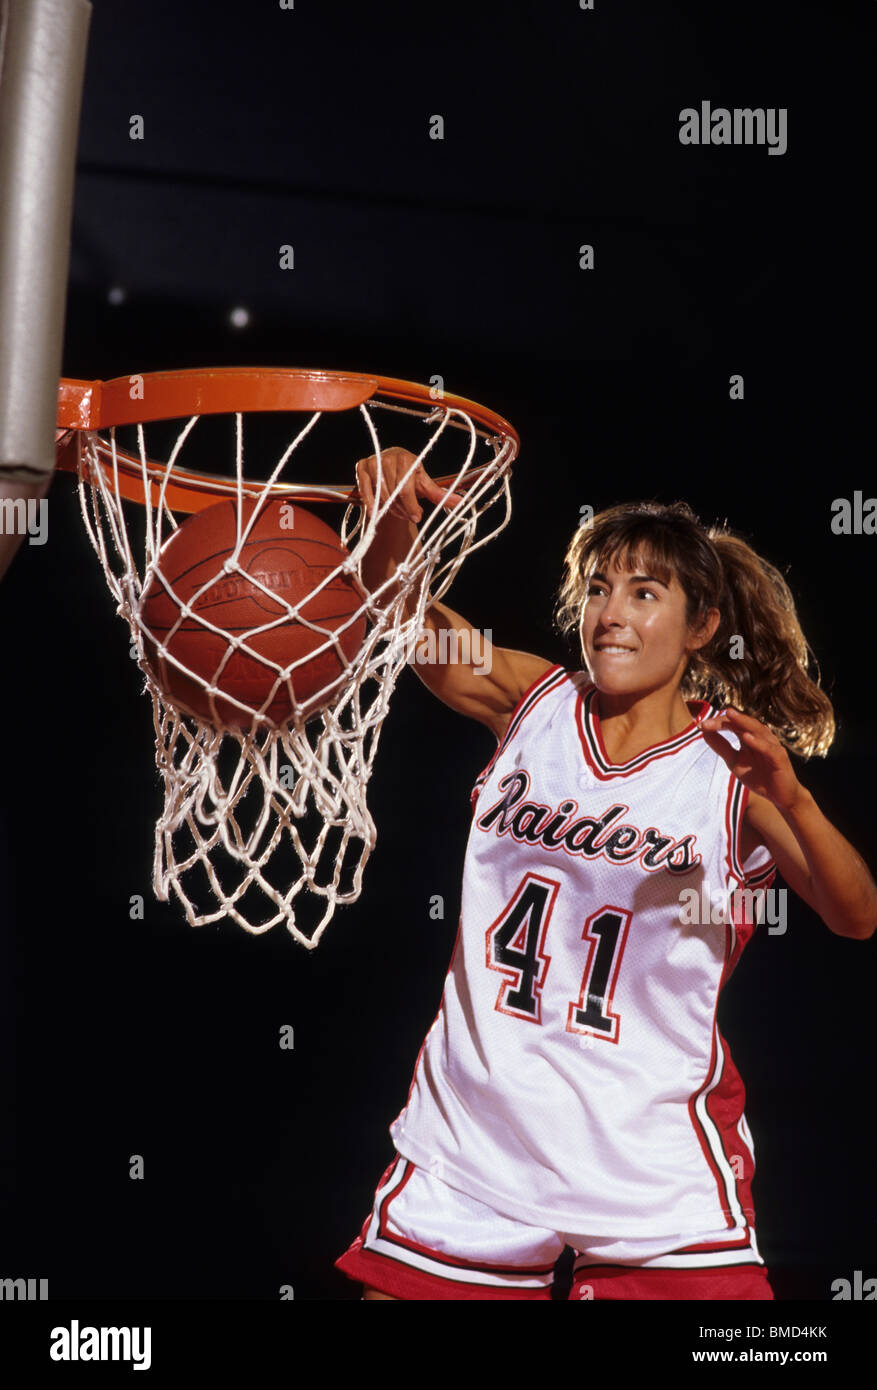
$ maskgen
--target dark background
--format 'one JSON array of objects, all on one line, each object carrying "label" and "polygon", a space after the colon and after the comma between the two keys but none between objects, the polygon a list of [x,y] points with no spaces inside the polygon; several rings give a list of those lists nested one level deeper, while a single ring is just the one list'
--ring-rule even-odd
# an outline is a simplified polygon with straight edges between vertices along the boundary
[{"label": "dark background", "polygon": [[[448,599],[496,642],[578,665],[550,625],[564,549],[586,504],[684,497],[707,522],[725,519],[787,575],[839,721],[829,756],[798,769],[825,812],[874,868],[873,537],[831,534],[831,500],[869,487],[873,472],[869,303],[873,6],[808,4],[532,5],[262,4],[96,0],[83,104],[64,375],[103,378],[166,367],[248,364],[340,367],[444,384],[505,414],[522,434],[510,528],[466,563]],[[194,929],[151,894],[152,831],[160,803],[149,705],[82,523],[70,478],[52,483],[49,545],[22,549],[0,592],[3,718],[4,1048],[11,1101],[3,1121],[6,1274],[49,1278],[52,1298],[275,1299],[285,1283],[303,1300],[359,1299],[360,1292],[331,1266],[359,1229],[392,1149],[386,1128],[404,1103],[417,1051],[437,1009],[454,938],[471,784],[495,747],[487,730],[445,709],[405,670],[391,703],[369,797],[379,836],[358,904],[337,912],[317,952],[308,953],[279,928],[254,939],[232,924]],[[758,1166],[755,1194],[760,1242],[778,1297],[829,1299],[831,1279],[877,1275],[872,1141],[874,944],[839,939],[792,897],[786,936],[755,935],[724,995],[719,1018],[745,1083]],[[788,107],[788,149],[680,146],[679,110],[705,99],[715,106]],[[579,270],[579,245],[595,245],[596,270]],[[744,374],[745,400],[729,401],[729,375]],[[145,1182],[127,1177],[133,1153],[145,1156]],[[432,114],[445,116],[444,142],[427,138]],[[295,271],[277,267],[283,243],[295,246]],[[145,896],[145,921],[129,919],[131,894]],[[233,305],[251,311],[247,329],[229,326]],[[132,114],[144,116],[145,140],[128,139]],[[294,1051],[277,1048],[282,1024],[295,1029]],[[444,921],[428,916],[433,894],[445,895]]]}]

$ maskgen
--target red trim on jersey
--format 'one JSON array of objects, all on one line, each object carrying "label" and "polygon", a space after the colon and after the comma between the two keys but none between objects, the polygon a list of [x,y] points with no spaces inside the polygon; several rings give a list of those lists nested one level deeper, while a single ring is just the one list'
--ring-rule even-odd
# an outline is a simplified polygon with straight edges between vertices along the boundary
[{"label": "red trim on jersey", "polygon": [[739,799],[737,817],[735,827],[735,841],[734,845],[735,855],[739,869],[741,879],[745,884],[746,878],[745,866],[742,851],[742,838],[746,813],[751,797],[751,789],[741,783],[742,793]]},{"label": "red trim on jersey", "polygon": [[[625,763],[614,764],[605,749],[596,701],[591,701],[586,709],[585,701],[596,688],[593,684],[579,691],[574,710],[574,715],[578,738],[588,765],[598,780],[608,781],[631,776],[661,758],[671,756],[700,736],[696,720],[705,716],[710,708],[709,702],[704,700],[688,702],[697,707],[697,713],[683,730],[669,738],[646,748]],[[601,768],[600,761],[606,766]]]},{"label": "red trim on jersey", "polygon": [[[602,756],[610,767],[619,768],[626,768],[634,759],[629,759],[627,763],[617,764],[612,761],[605,747],[599,713],[593,701],[593,707],[590,711],[594,735]],[[682,730],[668,739],[660,740],[655,745],[649,745],[634,756],[637,759],[653,750],[657,751],[668,744],[684,737],[695,730],[698,724],[693,716],[690,723]],[[703,710],[709,706],[706,701],[699,701],[698,717],[702,717]]]},{"label": "red trim on jersey", "polygon": [[769,887],[776,876],[777,870],[776,864],[771,859],[764,867],[753,871],[746,879],[746,887]]},{"label": "red trim on jersey", "polygon": [[736,789],[737,781],[733,775],[729,773],[726,793],[724,823],[727,847],[725,857],[727,868],[726,877],[729,885],[731,878],[737,878],[739,883],[743,880],[735,868],[734,831],[734,818],[732,814],[733,801]]},{"label": "red trim on jersey", "polygon": [[[555,689],[553,678],[561,671],[568,674],[559,663],[555,663],[533,682],[520,697],[512,712],[505,732],[498,742],[497,747],[488,763],[476,779],[470,797],[473,810],[482,785],[500,755],[517,732],[515,721],[526,702],[541,684],[552,678],[550,689]],[[528,710],[518,726],[523,723],[532,710]],[[540,700],[534,700],[532,708],[535,708]],[[543,693],[543,695],[550,693],[548,688]]]},{"label": "red trim on jersey", "polygon": [[732,828],[733,832],[732,843],[732,863],[735,874],[741,884],[745,883],[745,873],[740,852],[740,841],[742,833],[743,821],[750,797],[750,790],[731,773],[731,781],[734,795],[739,785],[741,791],[737,801],[737,809]]},{"label": "red trim on jersey", "polygon": [[[731,1214],[728,1208],[728,1198],[724,1177],[719,1167],[702,1124],[697,1114],[696,1104],[700,1096],[706,1091],[715,1072],[717,1058],[715,1017],[717,1006],[717,999],[714,1006],[709,1063],[704,1080],[701,1085],[689,1098],[688,1109],[692,1127],[715,1183],[719,1206],[727,1228],[735,1228],[738,1223],[737,1218]],[[727,1158],[723,1135],[718,1133],[723,1155]],[[707,1115],[713,1119],[707,1100]]]},{"label": "red trim on jersey", "polygon": [[[727,955],[728,943],[726,943],[726,964],[720,981],[719,992],[735,967],[741,951],[751,935],[753,928],[748,929],[733,900],[733,893],[745,886],[746,881],[738,851],[739,835],[742,814],[741,807],[745,810],[749,794],[748,790],[733,774],[729,772],[725,809],[725,831],[728,845],[725,860],[727,866],[725,889],[732,895],[729,899],[731,924],[735,930],[730,945],[730,956]],[[742,943],[740,937],[742,927]]]},{"label": "red trim on jersey", "polygon": [[[736,816],[731,827],[731,849],[729,861],[741,886],[751,887],[767,875],[773,875],[776,871],[776,864],[770,851],[768,859],[747,874],[741,851],[741,846],[746,814],[751,797],[751,791],[732,774],[730,774],[729,797],[729,805],[733,800],[737,786],[742,790],[738,800]],[[770,886],[766,883],[760,886]]]},{"label": "red trim on jersey", "polygon": [[751,1183],[754,1173],[754,1160],[749,1144],[742,1139],[738,1126],[745,1109],[745,1087],[731,1055],[727,1042],[717,1028],[722,1050],[723,1062],[721,1079],[707,1097],[706,1106],[707,1112],[719,1133],[722,1150],[734,1176],[735,1196],[749,1224],[754,1226],[755,1214],[751,1191]]},{"label": "red trim on jersey", "polygon": [[[721,1210],[728,1226],[736,1226],[738,1219],[730,1210],[729,1183],[733,1183],[734,1198],[750,1225],[754,1225],[755,1216],[750,1184],[754,1173],[754,1161],[749,1145],[741,1136],[738,1127],[745,1105],[745,1088],[717,1023],[718,999],[754,929],[736,921],[732,911],[732,920],[725,928],[725,962],[714,1002],[709,1063],[703,1083],[689,1099],[688,1107],[692,1126],[715,1181]],[[704,1093],[706,1113],[713,1126],[726,1164],[733,1176],[729,1179],[721,1170],[697,1114],[696,1101]],[[730,809],[736,779],[731,776],[726,804],[726,830],[731,830]],[[710,1087],[711,1078],[715,1075],[718,1061],[717,1039],[720,1046],[722,1063],[718,1080]],[[731,849],[729,840],[729,879],[736,876],[730,872]],[[742,1162],[742,1174],[738,1170],[735,1159]]]},{"label": "red trim on jersey", "polygon": [[[728,845],[725,861],[727,866],[726,875],[726,887],[732,894],[730,901],[732,922],[740,940],[740,950],[736,950],[731,970],[735,967],[741,950],[751,937],[759,923],[757,913],[750,913],[751,920],[747,920],[747,909],[756,905],[734,901],[733,894],[740,891],[768,890],[776,873],[776,865],[771,855],[765,863],[746,873],[740,850],[740,845],[746,809],[750,798],[750,791],[731,773],[729,779],[725,813],[725,829]],[[736,880],[737,888],[731,889],[732,880]]]},{"label": "red trim on jersey", "polygon": [[729,774],[725,808],[725,831],[727,840],[725,889],[729,894],[730,917],[735,933],[732,944],[731,957],[726,963],[720,983],[719,990],[734,970],[744,945],[748,942],[756,924],[746,922],[744,912],[746,906],[735,903],[733,894],[747,886],[747,881],[739,854],[739,839],[743,816],[749,797],[749,791],[733,774]]}]

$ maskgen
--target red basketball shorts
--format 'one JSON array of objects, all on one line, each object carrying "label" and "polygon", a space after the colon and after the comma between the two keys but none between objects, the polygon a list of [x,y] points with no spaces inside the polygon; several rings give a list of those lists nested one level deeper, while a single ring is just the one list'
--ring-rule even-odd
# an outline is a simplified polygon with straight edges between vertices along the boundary
[{"label": "red basketball shorts", "polygon": [[372,1209],[358,1237],[335,1264],[348,1277],[402,1300],[532,1299],[550,1301],[555,1263],[566,1245],[577,1251],[569,1300],[773,1300],[773,1296],[751,1227],[648,1240],[608,1239],[558,1232],[523,1224],[454,1189],[398,1154],[380,1179]]}]

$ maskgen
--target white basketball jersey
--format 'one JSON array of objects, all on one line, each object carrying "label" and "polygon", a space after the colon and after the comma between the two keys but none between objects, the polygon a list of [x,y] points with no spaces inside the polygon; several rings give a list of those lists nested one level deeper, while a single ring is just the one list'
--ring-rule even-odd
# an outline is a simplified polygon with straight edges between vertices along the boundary
[{"label": "white basketball jersey", "polygon": [[[741,865],[737,847],[749,793],[705,742],[695,724],[621,765],[612,764],[603,745],[592,683],[586,674],[554,666],[524,694],[490,763],[472,788],[473,820],[464,863],[460,923],[440,1010],[418,1056],[407,1104],[389,1129],[397,1151],[450,1185],[521,1221],[563,1232],[650,1237],[731,1228],[753,1222],[748,1187],[755,1166],[743,1085],[715,1021],[718,998],[759,918],[738,890],[768,888],[776,867],[763,845]],[[702,700],[688,706],[698,717],[712,712]]]}]

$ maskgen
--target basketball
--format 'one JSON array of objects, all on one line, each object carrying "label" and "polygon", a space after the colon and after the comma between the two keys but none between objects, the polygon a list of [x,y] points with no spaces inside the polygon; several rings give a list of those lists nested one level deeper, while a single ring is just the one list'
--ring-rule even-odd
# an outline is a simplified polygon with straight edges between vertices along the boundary
[{"label": "basketball", "polygon": [[[310,511],[282,500],[262,505],[230,572],[224,568],[234,553],[238,538],[237,503],[226,499],[187,518],[161,548],[157,562],[165,585],[154,571],[140,601],[147,666],[158,687],[184,711],[221,727],[251,728],[254,717],[217,695],[212,698],[199,682],[181,671],[158,650],[157,642],[199,678],[252,707],[274,725],[288,723],[296,706],[311,716],[332,701],[343,686],[345,665],[331,637],[361,607],[362,595],[354,577],[339,573],[316,594],[313,590],[349,556],[336,533]],[[337,641],[347,661],[353,660],[364,639],[367,621],[362,616],[339,632]],[[277,689],[266,708],[262,709],[279,674],[268,662],[284,667],[306,658]],[[257,504],[244,500],[241,511],[242,535]],[[244,638],[249,651],[229,649],[229,637]],[[183,603],[192,605],[193,614],[180,620]],[[299,622],[286,607],[299,607]]]}]

